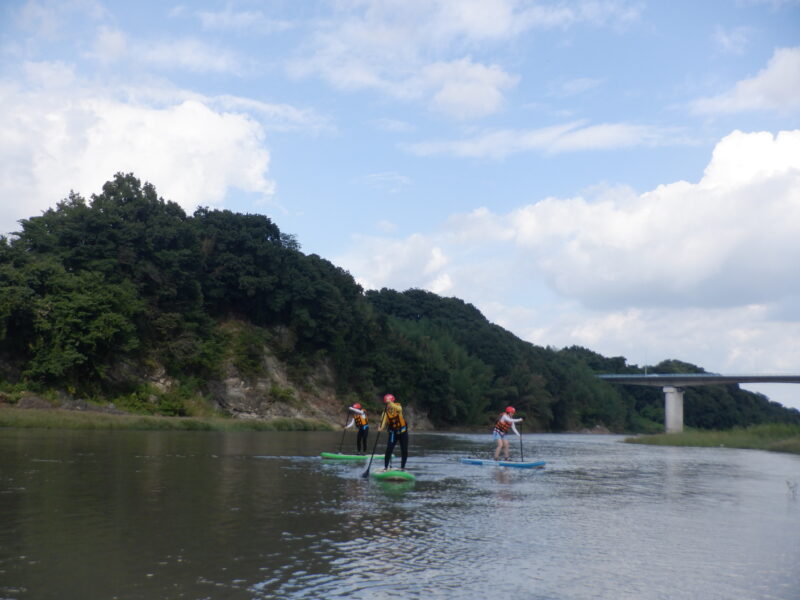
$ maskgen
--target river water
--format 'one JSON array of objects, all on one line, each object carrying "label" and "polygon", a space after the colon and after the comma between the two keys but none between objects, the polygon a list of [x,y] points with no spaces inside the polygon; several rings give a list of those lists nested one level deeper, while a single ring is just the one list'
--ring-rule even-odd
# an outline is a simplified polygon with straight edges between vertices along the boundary
[{"label": "river water", "polygon": [[361,477],[365,465],[320,461],[319,451],[339,449],[338,433],[89,432],[85,431],[0,430],[0,599],[324,599],[333,598],[394,599],[480,598],[571,599],[800,599],[800,456],[741,450],[651,447],[621,443],[620,436],[525,435],[524,458],[548,461],[545,470],[527,470],[460,464],[459,457],[488,455],[492,443],[488,435],[412,434],[408,468],[419,477],[413,484],[380,483]]}]

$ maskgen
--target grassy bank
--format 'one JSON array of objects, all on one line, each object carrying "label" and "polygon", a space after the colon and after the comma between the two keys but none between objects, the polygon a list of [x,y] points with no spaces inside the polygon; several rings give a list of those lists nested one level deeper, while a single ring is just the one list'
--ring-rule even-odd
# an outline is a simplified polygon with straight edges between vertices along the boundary
[{"label": "grassy bank", "polygon": [[97,412],[84,412],[58,409],[46,410],[19,409],[0,405],[0,427],[23,428],[119,430],[165,430],[188,431],[298,431],[333,430],[331,426],[324,422],[310,419],[292,418],[280,418],[268,420],[234,419],[230,418],[168,417],[125,415],[114,415]]},{"label": "grassy bank", "polygon": [[625,442],[642,444],[675,446],[722,447],[746,449],[756,449],[800,454],[800,426],[784,424],[765,424],[722,431],[693,430],[675,434],[661,434],[641,436],[626,439]]}]

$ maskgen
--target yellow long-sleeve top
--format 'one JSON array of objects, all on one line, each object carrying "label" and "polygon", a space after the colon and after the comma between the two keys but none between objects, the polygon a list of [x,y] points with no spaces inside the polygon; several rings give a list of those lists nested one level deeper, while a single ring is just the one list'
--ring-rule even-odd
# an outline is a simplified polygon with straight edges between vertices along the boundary
[{"label": "yellow long-sleeve top", "polygon": [[383,430],[388,423],[388,428],[393,431],[398,432],[403,431],[407,426],[406,422],[403,415],[403,411],[401,405],[396,402],[391,402],[386,404],[385,411],[383,415],[379,429]]}]

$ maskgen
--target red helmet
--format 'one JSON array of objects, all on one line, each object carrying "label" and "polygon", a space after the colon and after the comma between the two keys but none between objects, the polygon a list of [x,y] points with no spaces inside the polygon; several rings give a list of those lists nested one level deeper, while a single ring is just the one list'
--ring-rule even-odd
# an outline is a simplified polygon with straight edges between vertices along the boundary
[{"label": "red helmet", "polygon": [[506,413],[514,414],[516,411],[514,407],[512,406],[508,406],[505,410]]},{"label": "red helmet", "polygon": [[353,406],[353,408],[357,409],[361,409],[362,408],[360,403],[354,403]]},{"label": "red helmet", "polygon": [[391,394],[386,394],[383,399],[384,401],[384,403],[395,402],[395,397]]}]

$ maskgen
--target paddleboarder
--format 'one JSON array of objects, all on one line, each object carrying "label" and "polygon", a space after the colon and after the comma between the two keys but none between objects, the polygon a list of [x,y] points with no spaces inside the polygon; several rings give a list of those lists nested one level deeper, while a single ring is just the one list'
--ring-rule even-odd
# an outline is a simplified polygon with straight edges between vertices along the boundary
[{"label": "paddleboarder", "polygon": [[408,427],[403,415],[402,407],[392,394],[386,394],[384,397],[385,411],[378,431],[382,431],[384,427],[387,427],[389,433],[385,456],[385,469],[388,469],[394,449],[399,440],[401,451],[401,470],[405,469],[408,456]]},{"label": "paddleboarder", "polygon": [[494,426],[493,435],[493,439],[498,441],[494,454],[494,460],[498,461],[501,450],[504,452],[504,460],[508,461],[510,457],[509,446],[509,442],[505,437],[510,428],[518,437],[520,434],[515,427],[515,423],[524,421],[522,418],[512,418],[516,411],[513,406],[508,406],[498,419]]},{"label": "paddleboarder", "polygon": [[354,413],[345,427],[346,430],[355,424],[358,428],[356,441],[357,447],[357,452],[362,452],[362,444],[363,446],[363,452],[367,453],[368,424],[366,411],[362,407],[360,403],[354,403],[352,406],[348,407],[350,412]]}]

